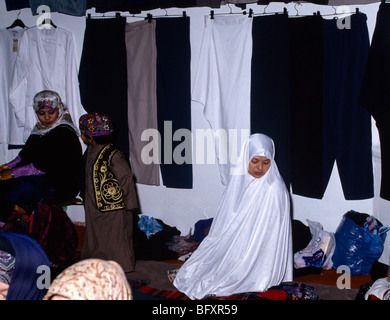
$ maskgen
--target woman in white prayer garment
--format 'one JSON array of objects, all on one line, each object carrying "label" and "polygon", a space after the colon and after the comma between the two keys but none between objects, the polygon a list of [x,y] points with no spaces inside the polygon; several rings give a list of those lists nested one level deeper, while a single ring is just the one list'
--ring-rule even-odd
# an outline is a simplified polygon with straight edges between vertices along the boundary
[{"label": "woman in white prayer garment", "polygon": [[275,150],[273,140],[264,134],[253,134],[244,142],[237,163],[232,167],[229,182],[222,197],[208,235],[179,270],[173,283],[179,291],[184,292],[190,299],[201,299],[208,295],[223,296],[247,292],[263,292],[273,286],[293,280],[293,264],[290,207],[289,193],[276,165],[274,158]]}]

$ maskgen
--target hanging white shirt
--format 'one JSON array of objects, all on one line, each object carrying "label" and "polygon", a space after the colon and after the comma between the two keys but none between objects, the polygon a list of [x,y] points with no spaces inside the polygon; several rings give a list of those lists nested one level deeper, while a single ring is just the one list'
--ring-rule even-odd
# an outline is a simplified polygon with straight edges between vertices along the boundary
[{"label": "hanging white shirt", "polygon": [[[244,144],[236,165],[232,167],[233,171],[228,185],[222,198],[208,235],[179,270],[173,283],[178,289],[192,299],[201,299],[207,295],[227,296],[238,293],[251,292],[262,292],[285,281],[292,281],[293,267],[292,243],[289,194],[275,162],[273,141],[267,136],[260,134],[253,134]],[[264,156],[271,160],[271,164],[265,175],[260,178],[254,178],[248,172],[248,165],[253,156]]]},{"label": "hanging white shirt", "polygon": [[14,71],[10,88],[10,95],[9,97],[15,113],[18,126],[24,127],[23,138],[25,142],[36,122],[36,118],[32,105],[35,94],[43,90],[49,90],[56,91],[60,96],[65,106],[69,109],[73,122],[76,126],[81,115],[86,113],[81,103],[78,78],[78,71],[76,59],[73,34],[69,31],[58,27],[49,29],[33,27],[25,31],[21,39],[18,53],[16,59]]},{"label": "hanging white shirt", "polygon": [[14,113],[12,107],[9,102],[9,90],[16,58],[21,38],[26,29],[19,27],[8,29],[0,29],[0,86],[1,90],[0,101],[0,143],[3,143],[15,145],[24,145],[23,136],[23,128],[18,128],[16,124],[15,114]]},{"label": "hanging white shirt", "polygon": [[[227,185],[229,177],[230,164],[236,161],[243,141],[249,136],[250,128],[250,94],[251,72],[252,42],[252,20],[246,16],[232,16],[214,16],[214,20],[205,16],[205,26],[192,95],[192,100],[199,102],[204,106],[204,114],[214,133],[214,140],[222,184]],[[233,136],[229,137],[229,128],[230,132]]]}]

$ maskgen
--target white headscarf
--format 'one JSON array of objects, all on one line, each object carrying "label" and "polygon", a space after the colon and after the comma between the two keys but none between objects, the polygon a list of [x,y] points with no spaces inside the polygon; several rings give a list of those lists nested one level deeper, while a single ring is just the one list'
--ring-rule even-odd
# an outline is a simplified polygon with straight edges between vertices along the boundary
[{"label": "white headscarf", "polygon": [[46,90],[37,93],[34,97],[33,102],[33,107],[36,114],[40,109],[45,108],[51,108],[59,110],[59,114],[57,119],[55,123],[49,127],[46,126],[38,120],[36,124],[32,130],[31,134],[36,135],[43,135],[47,133],[60,125],[65,124],[69,126],[74,130],[76,134],[79,134],[78,128],[74,125],[70,114],[68,109],[64,106],[58,93],[54,91]]},{"label": "white headscarf", "polygon": [[[261,292],[284,281],[292,281],[292,272],[293,268],[289,193],[274,161],[274,143],[268,136],[261,134],[254,134],[244,143],[237,163],[232,170],[230,180],[222,198],[208,235],[202,242],[198,248],[180,269],[174,281],[174,285],[192,299],[200,299],[209,294],[223,296],[245,292]],[[248,172],[248,165],[253,156],[264,156],[271,160],[271,164],[265,175],[260,178],[254,178]]]}]

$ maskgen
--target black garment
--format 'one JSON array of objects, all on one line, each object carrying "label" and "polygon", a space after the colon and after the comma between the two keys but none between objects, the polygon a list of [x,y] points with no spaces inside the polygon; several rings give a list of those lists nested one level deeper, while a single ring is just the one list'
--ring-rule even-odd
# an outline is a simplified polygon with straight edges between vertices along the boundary
[{"label": "black garment", "polygon": [[323,136],[322,132],[323,68],[322,18],[318,16],[289,18],[290,68],[291,116],[291,181],[293,194],[314,198],[322,198],[323,192],[322,140]]},{"label": "black garment", "polygon": [[[178,129],[185,129],[191,132],[191,124],[190,63],[191,58],[190,41],[190,18],[162,18],[156,19],[157,74],[157,111],[158,127],[161,137],[161,163],[160,167],[163,183],[166,187],[179,188],[192,188],[192,163],[176,163],[173,151],[177,146],[184,142],[184,137],[180,137],[181,141],[173,141],[173,136]],[[186,148],[181,152],[183,158],[185,153],[192,160],[192,145],[187,136],[186,143]],[[172,134],[165,135],[164,128],[166,129],[168,125],[172,125]],[[169,162],[169,158],[173,160]]]},{"label": "black garment", "polygon": [[324,68],[323,139],[324,157],[323,161],[324,171],[324,191],[325,191],[336,159],[338,171],[346,200],[360,200],[374,197],[372,154],[371,115],[358,103],[359,95],[369,51],[369,39],[366,14],[360,13],[349,16],[350,28],[341,28],[336,19],[323,19],[324,59]]},{"label": "black garment", "polygon": [[256,133],[261,133],[266,134],[273,139],[277,148],[275,158],[280,172],[285,182],[288,189],[290,189],[290,170],[291,165],[290,148],[290,140],[291,136],[290,129],[290,101],[289,56],[288,52],[289,48],[288,35],[288,15],[281,15],[253,17],[252,34],[253,42],[251,72],[251,105],[250,109],[251,127],[251,134]]},{"label": "black garment", "polygon": [[30,8],[30,4],[29,0],[5,0],[6,6],[7,11],[18,10],[26,8]]},{"label": "black garment", "polygon": [[133,217],[133,233],[134,249],[136,260],[146,260],[144,261],[153,260],[159,261],[166,260],[174,260],[178,258],[178,253],[174,251],[169,249],[168,243],[173,240],[174,237],[180,235],[180,231],[176,227],[172,227],[165,224],[161,219],[155,219],[163,228],[162,230],[152,235],[148,239],[147,237],[144,231],[143,231],[138,227],[138,223],[140,219],[139,216],[134,214]]},{"label": "black garment", "polygon": [[381,182],[380,195],[383,199],[390,200],[390,125],[389,121],[390,117],[390,96],[389,92],[390,84],[390,24],[390,4],[381,3],[378,10],[376,24],[372,40],[360,95],[360,104],[366,108],[375,120],[379,135],[381,152]]},{"label": "black garment", "polygon": [[37,209],[37,204],[46,197],[50,197],[60,202],[67,201],[77,196],[80,190],[81,182],[81,169],[82,149],[78,137],[72,128],[66,125],[60,125],[42,136],[31,134],[24,147],[19,154],[21,161],[17,166],[21,166],[33,163],[34,167],[45,173],[44,175],[36,175],[24,176],[0,182],[0,221],[6,222],[15,204],[30,212]]},{"label": "black garment", "polygon": [[74,198],[80,192],[81,178],[81,168],[82,150],[79,139],[77,135],[72,128],[66,125],[60,125],[42,136],[36,135],[30,135],[24,147],[19,154],[22,159],[18,166],[26,165],[33,162],[34,167],[46,173],[45,177],[50,185],[54,187],[56,199],[60,202]]},{"label": "black garment", "polygon": [[112,19],[87,19],[81,60],[79,73],[80,93],[82,103],[86,111],[90,113],[99,112],[107,114],[113,120],[115,137],[114,141],[115,145],[129,157],[129,145],[127,111],[127,65],[125,39],[125,34],[126,18],[114,18]]}]

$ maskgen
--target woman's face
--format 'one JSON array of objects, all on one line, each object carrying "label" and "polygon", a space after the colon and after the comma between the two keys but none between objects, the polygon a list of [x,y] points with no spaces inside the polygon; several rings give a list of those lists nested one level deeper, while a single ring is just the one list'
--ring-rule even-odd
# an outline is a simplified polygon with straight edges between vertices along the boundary
[{"label": "woman's face", "polygon": [[40,122],[47,127],[51,127],[56,121],[59,115],[59,109],[45,108],[44,108],[37,111],[37,115]]},{"label": "woman's face", "polygon": [[248,173],[254,177],[255,178],[260,178],[265,175],[265,174],[269,169],[271,164],[271,160],[263,156],[254,156],[249,163],[248,169]]},{"label": "woman's face", "polygon": [[8,292],[9,286],[9,285],[0,281],[0,300],[5,300]]}]

